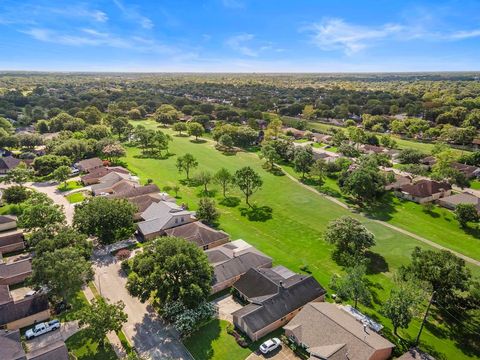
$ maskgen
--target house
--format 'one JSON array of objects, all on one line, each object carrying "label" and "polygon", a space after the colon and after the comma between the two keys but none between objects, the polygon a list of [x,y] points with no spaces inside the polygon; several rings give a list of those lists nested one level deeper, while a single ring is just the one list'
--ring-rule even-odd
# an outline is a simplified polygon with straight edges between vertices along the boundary
[{"label": "house", "polygon": [[1,232],[18,228],[17,227],[17,219],[15,216],[7,215],[0,215],[0,232]]},{"label": "house", "polygon": [[332,138],[332,136],[330,135],[318,133],[313,133],[312,136],[313,141],[317,142],[318,143],[328,144],[331,142]]},{"label": "house", "polygon": [[239,239],[205,251],[208,258],[209,262],[213,267],[214,271],[212,287],[212,293],[217,293],[229,287],[251,268],[272,268],[272,259],[261,252],[243,240]]},{"label": "house", "polygon": [[336,305],[328,302],[313,302],[306,305],[284,328],[286,336],[298,345],[304,347],[310,355],[310,360],[320,359],[327,360],[347,359],[352,360],[385,360],[390,358],[394,345],[376,332]]},{"label": "house", "polygon": [[453,162],[451,166],[455,169],[459,171],[464,174],[467,179],[470,179],[475,178],[480,176],[480,168],[473,166],[456,162]]},{"label": "house", "polygon": [[28,277],[32,274],[32,268],[31,261],[30,257],[14,261],[4,262],[0,255],[0,285],[14,285],[23,282]]},{"label": "house", "polygon": [[198,221],[192,222],[182,225],[165,230],[165,234],[168,236],[179,237],[196,244],[204,250],[210,249],[223,244],[227,243],[229,240],[229,235],[225,232],[216,230]]},{"label": "house", "polygon": [[[176,200],[165,193],[154,192],[148,194],[125,198],[138,209],[134,215],[134,220],[137,221],[141,220],[141,214],[153,203],[157,203],[161,201],[166,201],[173,202]],[[119,194],[114,194],[106,196],[108,198],[117,198]],[[134,188],[133,190],[141,189],[145,187]]]},{"label": "house", "polygon": [[182,207],[174,203],[165,201],[161,201],[157,203],[153,203],[142,213],[140,217],[143,221],[137,222],[137,232],[141,240],[145,241],[165,234],[165,230],[188,223],[195,221],[194,213],[186,210]]},{"label": "house", "polygon": [[388,180],[390,176],[391,173],[393,176],[393,181],[384,186],[386,191],[393,190],[398,190],[404,185],[411,184],[412,182],[412,178],[408,176],[399,175],[392,172],[386,172],[387,178]]},{"label": "house", "polygon": [[111,194],[115,192],[123,192],[131,189],[138,185],[138,181],[135,180],[128,174],[113,172],[111,172],[98,179],[98,183],[91,185],[92,192],[95,196],[102,195]]},{"label": "house", "polygon": [[314,160],[318,160],[321,159],[327,162],[335,162],[340,156],[340,155],[332,153],[327,153],[322,151],[318,151],[318,149],[313,149],[313,156]]},{"label": "house", "polygon": [[11,295],[8,285],[0,285],[0,327],[13,330],[29,326],[36,322],[45,321],[50,317],[49,302],[46,294],[42,293],[38,293],[19,300],[14,300]]},{"label": "house", "polygon": [[364,144],[360,146],[360,149],[363,153],[368,154],[377,154],[388,153],[388,149],[387,149],[383,147],[367,144]]},{"label": "house", "polygon": [[419,350],[420,349],[415,348],[411,348],[405,353],[396,360],[435,360],[435,358],[428,354]]},{"label": "house", "polygon": [[100,158],[96,157],[94,158],[93,158],[82,160],[75,164],[75,166],[79,171],[88,173],[96,169],[101,168],[104,166],[103,162]]},{"label": "house", "polygon": [[106,197],[113,199],[118,198],[128,199],[146,195],[152,195],[156,194],[160,196],[162,200],[170,201],[171,197],[164,193],[160,193],[160,190],[157,185],[153,184],[143,185],[145,186],[139,186],[137,183],[137,186],[124,189],[123,191],[116,191]]},{"label": "house", "polygon": [[45,346],[38,347],[26,354],[22,344],[19,330],[7,331],[9,330],[0,330],[0,359],[5,360],[69,360],[68,351],[64,342],[60,340],[55,341]]},{"label": "house", "polygon": [[463,192],[465,193],[460,193],[452,195],[442,198],[438,200],[438,205],[442,206],[451,210],[455,210],[456,206],[460,204],[474,204],[478,211],[480,211],[480,199],[474,195],[467,192]]},{"label": "house", "polygon": [[295,129],[297,128],[288,127],[283,129],[283,132],[287,135],[293,136],[296,139],[300,139],[304,137],[306,132],[306,131]]},{"label": "house", "polygon": [[400,187],[400,189],[396,190],[395,193],[398,197],[408,200],[416,202],[420,204],[437,200],[444,197],[451,195],[451,185],[447,183],[434,181],[432,180],[424,179],[412,184],[406,184]]},{"label": "house", "polygon": [[427,166],[429,170],[436,162],[436,158],[433,156],[428,156],[420,160],[420,163]]},{"label": "house", "polygon": [[87,174],[82,176],[81,179],[82,183],[86,186],[95,184],[99,183],[100,179],[104,176],[112,172],[114,172],[124,174],[129,174],[129,171],[123,168],[124,167],[102,167],[91,170],[92,171]]},{"label": "house", "polygon": [[25,247],[23,231],[9,231],[11,232],[0,233],[0,254],[5,254],[17,251],[22,251]]},{"label": "house", "polygon": [[271,332],[283,326],[295,316],[308,302],[323,301],[326,290],[311,276],[297,274],[282,266],[277,266],[273,268],[251,268],[234,283],[233,287],[239,297],[248,302],[249,304],[232,313],[234,325],[243,332],[253,341],[257,340]]},{"label": "house", "polygon": [[21,160],[18,159],[11,156],[8,156],[4,157],[0,157],[0,174],[6,174],[11,170],[15,168],[20,164]]}]

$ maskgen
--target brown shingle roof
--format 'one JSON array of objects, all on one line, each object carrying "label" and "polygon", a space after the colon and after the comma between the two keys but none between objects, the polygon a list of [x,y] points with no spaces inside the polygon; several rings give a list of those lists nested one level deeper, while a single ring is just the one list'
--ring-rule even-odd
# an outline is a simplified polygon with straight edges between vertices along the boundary
[{"label": "brown shingle roof", "polygon": [[225,232],[216,230],[198,221],[165,230],[166,234],[169,236],[180,237],[185,239],[196,244],[201,247],[205,246],[223,239],[227,240],[229,236]]},{"label": "brown shingle roof", "polygon": [[0,215],[0,224],[4,224],[12,222],[17,221],[17,218],[15,216],[5,215]]},{"label": "brown shingle roof", "polygon": [[97,157],[96,157],[94,158],[93,158],[82,160],[77,163],[77,167],[80,171],[84,171],[89,172],[93,169],[103,167],[103,163],[101,159]]},{"label": "brown shingle roof", "polygon": [[143,195],[151,194],[152,193],[159,192],[160,190],[157,185],[153,184],[143,186],[139,186],[123,192],[117,192],[113,194],[106,196],[109,198],[128,198],[135,197]]},{"label": "brown shingle roof", "polygon": [[11,285],[22,282],[27,277],[32,273],[32,268],[30,258],[22,260],[7,263],[0,263],[0,284],[5,285]]},{"label": "brown shingle roof", "polygon": [[421,198],[428,197],[432,195],[440,192],[443,190],[451,190],[451,185],[447,183],[443,182],[439,182],[431,180],[421,180],[414,184],[406,184],[401,187],[401,191],[409,194],[415,197]]},{"label": "brown shingle roof", "polygon": [[30,360],[68,360],[68,351],[66,346],[63,341],[57,341],[40,348],[35,349],[27,354],[27,359]]},{"label": "brown shingle roof", "polygon": [[4,360],[22,360],[26,359],[24,350],[21,343],[20,333],[19,330],[7,331],[9,330],[0,330],[0,359]]},{"label": "brown shingle roof", "polygon": [[[9,323],[35,314],[49,309],[49,305],[48,300],[46,294],[38,294],[15,302],[12,300],[2,304],[0,301],[0,326],[4,325]],[[1,291],[2,285],[0,285],[0,293]]]},{"label": "brown shingle roof", "polygon": [[15,244],[23,243],[24,236],[22,231],[16,231],[7,233],[3,234],[0,234],[0,248],[4,246]]},{"label": "brown shingle roof", "polygon": [[8,170],[12,169],[16,167],[20,164],[21,160],[18,159],[11,156],[6,156],[8,157],[0,157],[0,170]]},{"label": "brown shingle roof", "polygon": [[435,358],[430,355],[419,350],[415,348],[411,348],[411,349],[398,358],[397,360],[435,360]]}]

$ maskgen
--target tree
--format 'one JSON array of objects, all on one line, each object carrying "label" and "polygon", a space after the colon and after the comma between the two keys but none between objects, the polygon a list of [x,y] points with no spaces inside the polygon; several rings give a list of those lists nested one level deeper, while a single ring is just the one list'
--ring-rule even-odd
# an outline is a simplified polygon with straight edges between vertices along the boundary
[{"label": "tree", "polygon": [[87,325],[92,337],[99,340],[99,344],[103,347],[107,333],[111,331],[116,332],[120,331],[124,323],[126,323],[128,316],[124,311],[125,306],[122,300],[113,304],[109,304],[103,299],[93,299],[90,306],[85,306],[79,313],[79,325],[82,326]]},{"label": "tree", "polygon": [[36,157],[33,163],[33,167],[37,175],[41,176],[45,176],[50,174],[56,169],[62,166],[68,166],[72,163],[69,158],[65,156],[49,155],[42,156]]},{"label": "tree", "polygon": [[418,308],[422,300],[422,293],[417,284],[403,281],[396,281],[395,287],[390,292],[389,297],[383,305],[381,312],[385,316],[391,320],[393,326],[394,334],[398,336],[398,328],[407,329],[412,319],[418,312]]},{"label": "tree", "polygon": [[182,131],[187,131],[187,125],[183,122],[175,122],[177,123],[173,124],[173,130],[178,132],[178,135],[182,136]]},{"label": "tree", "polygon": [[18,222],[19,226],[28,230],[33,230],[45,227],[52,224],[60,224],[65,222],[65,215],[63,210],[63,206],[53,204],[53,201],[44,194],[34,192],[30,196],[24,203],[23,210],[19,217]]},{"label": "tree", "polygon": [[260,158],[265,159],[267,165],[269,169],[272,169],[275,163],[276,162],[280,161],[280,157],[275,146],[274,146],[272,142],[264,142],[262,145],[261,149]]},{"label": "tree", "polygon": [[52,174],[53,178],[59,183],[60,183],[64,182],[64,186],[66,186],[66,182],[70,176],[71,172],[71,170],[69,166],[59,166]]},{"label": "tree", "polygon": [[327,162],[323,159],[317,159],[313,164],[310,170],[310,175],[316,177],[317,177],[317,181],[320,186],[324,184],[327,167]]},{"label": "tree", "polygon": [[202,135],[204,132],[205,131],[203,126],[199,123],[195,122],[189,122],[187,125],[187,130],[189,135],[191,136],[195,136],[195,141],[198,141],[198,137]]},{"label": "tree", "polygon": [[458,204],[455,209],[455,215],[457,219],[462,227],[466,227],[468,222],[478,222],[480,219],[477,208],[474,204]]},{"label": "tree", "polygon": [[86,200],[76,206],[73,218],[73,224],[76,229],[85,234],[91,236],[96,236],[102,244],[108,244],[128,237],[134,233],[134,215],[137,210],[135,206],[125,199],[109,199],[102,197],[94,197]]},{"label": "tree", "polygon": [[131,261],[131,271],[128,277],[127,288],[132,295],[137,297],[143,302],[147,301],[153,294],[163,307],[167,302],[180,301],[189,308],[194,308],[206,300],[210,294],[213,270],[205,254],[197,245],[180,238],[170,237],[163,237],[154,241],[143,249],[144,251],[136,255]]},{"label": "tree", "polygon": [[411,256],[412,260],[410,265],[400,268],[403,273],[411,275],[415,279],[425,282],[430,287],[430,291],[434,293],[435,300],[439,305],[447,307],[455,306],[460,292],[468,290],[471,277],[471,272],[465,265],[465,261],[447,250],[436,251],[432,250],[426,250],[416,247]]},{"label": "tree", "polygon": [[398,161],[402,164],[419,164],[421,159],[425,158],[426,155],[418,150],[409,148],[407,148],[401,150],[398,156]]},{"label": "tree", "polygon": [[223,134],[218,140],[218,143],[223,146],[227,148],[227,149],[231,149],[234,145],[233,139],[232,139],[231,135],[227,134]]},{"label": "tree", "polygon": [[233,178],[231,173],[225,168],[221,168],[215,173],[214,177],[214,181],[222,187],[222,192],[225,199],[226,197],[226,192],[229,186],[233,181]]},{"label": "tree", "polygon": [[89,125],[85,130],[85,135],[87,139],[91,139],[100,140],[104,138],[107,138],[111,136],[110,129],[105,125]]},{"label": "tree", "polygon": [[349,216],[342,216],[340,218],[330,221],[325,232],[324,239],[328,242],[335,245],[336,249],[334,254],[342,263],[347,264],[355,263],[364,259],[365,253],[368,249],[375,245],[375,236],[357,220]]},{"label": "tree", "polygon": [[245,196],[245,201],[248,206],[251,206],[249,202],[249,198],[259,189],[260,189],[263,184],[263,180],[261,178],[252,168],[247,166],[240,169],[235,172],[234,177],[234,182],[239,188]]},{"label": "tree", "polygon": [[125,117],[116,117],[111,121],[110,125],[112,129],[112,133],[118,135],[119,140],[121,139],[122,135],[125,135],[128,127],[129,123],[128,119]]},{"label": "tree", "polygon": [[172,191],[176,192],[175,193],[175,196],[177,199],[178,195],[178,194],[180,190],[180,186],[176,184],[172,186]]},{"label": "tree", "polygon": [[305,105],[305,106],[302,112],[302,118],[307,120],[311,120],[314,118],[315,112],[315,111],[312,105]]},{"label": "tree", "polygon": [[29,190],[26,188],[22,186],[17,185],[13,185],[9,187],[2,190],[3,194],[2,199],[9,204],[18,204],[23,202],[27,199],[29,194]]},{"label": "tree", "polygon": [[62,248],[47,252],[33,258],[32,265],[32,283],[39,287],[46,286],[52,295],[60,298],[65,302],[82,289],[85,284],[93,279],[93,272],[90,261],[87,261],[77,249],[73,248]]},{"label": "tree", "polygon": [[198,162],[191,153],[187,153],[186,154],[182,156],[177,158],[176,165],[177,168],[179,172],[185,172],[186,176],[186,179],[189,180],[189,178],[190,170],[197,167],[198,166]]},{"label": "tree", "polygon": [[282,127],[282,123],[281,119],[277,116],[274,116],[270,121],[267,126],[267,128],[265,134],[265,139],[274,139],[278,138],[278,137],[281,132]]},{"label": "tree", "polygon": [[346,274],[341,277],[335,274],[331,280],[331,287],[341,299],[354,301],[354,308],[357,309],[359,301],[367,306],[371,300],[371,293],[368,281],[366,278],[366,269],[365,265],[356,265],[346,269]]},{"label": "tree", "polygon": [[303,180],[305,178],[305,174],[309,172],[314,162],[313,151],[311,147],[304,147],[298,146],[300,147],[295,148],[293,162],[294,168],[296,172],[301,172]]},{"label": "tree", "polygon": [[27,168],[26,164],[22,162],[18,166],[11,170],[3,177],[2,181],[7,184],[9,184],[13,183],[19,186],[23,187],[23,186],[32,176],[32,170]]},{"label": "tree", "polygon": [[205,198],[201,198],[198,205],[198,209],[195,214],[196,218],[201,221],[207,224],[214,224],[218,219],[220,215],[218,211],[215,206],[215,202],[213,199]]},{"label": "tree", "polygon": [[126,152],[124,148],[121,144],[115,143],[111,144],[109,144],[103,147],[102,151],[102,155],[109,160],[114,161],[118,159],[120,157],[125,156]]},{"label": "tree", "polygon": [[208,194],[208,190],[207,186],[211,183],[212,179],[213,178],[211,173],[207,171],[201,171],[197,174],[196,174],[195,178],[198,183],[204,186],[204,194]]},{"label": "tree", "polygon": [[153,145],[156,149],[159,156],[162,156],[162,151],[166,151],[168,155],[168,152],[169,142],[173,141],[172,140],[171,136],[162,132],[163,131],[157,130],[154,135],[152,140],[153,144]]}]

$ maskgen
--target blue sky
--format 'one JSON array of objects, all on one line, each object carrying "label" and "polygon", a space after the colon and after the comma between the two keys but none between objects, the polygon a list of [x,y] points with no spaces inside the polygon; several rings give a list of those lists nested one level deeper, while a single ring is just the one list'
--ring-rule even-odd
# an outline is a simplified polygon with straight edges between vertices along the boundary
[{"label": "blue sky", "polygon": [[112,71],[273,72],[315,72],[480,70],[480,0],[436,1],[358,0],[354,1],[292,0],[161,0],[151,1],[112,0],[82,1],[0,0],[0,70]]}]

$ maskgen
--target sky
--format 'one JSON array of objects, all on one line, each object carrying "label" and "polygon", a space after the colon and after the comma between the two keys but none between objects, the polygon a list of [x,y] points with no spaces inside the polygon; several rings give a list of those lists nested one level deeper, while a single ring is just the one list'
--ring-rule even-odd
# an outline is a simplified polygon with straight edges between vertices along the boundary
[{"label": "sky", "polygon": [[480,0],[445,1],[437,0],[350,0],[190,0],[97,0],[91,1],[21,0],[0,0],[0,70],[77,71],[158,72],[384,72],[407,71],[480,71]]}]

